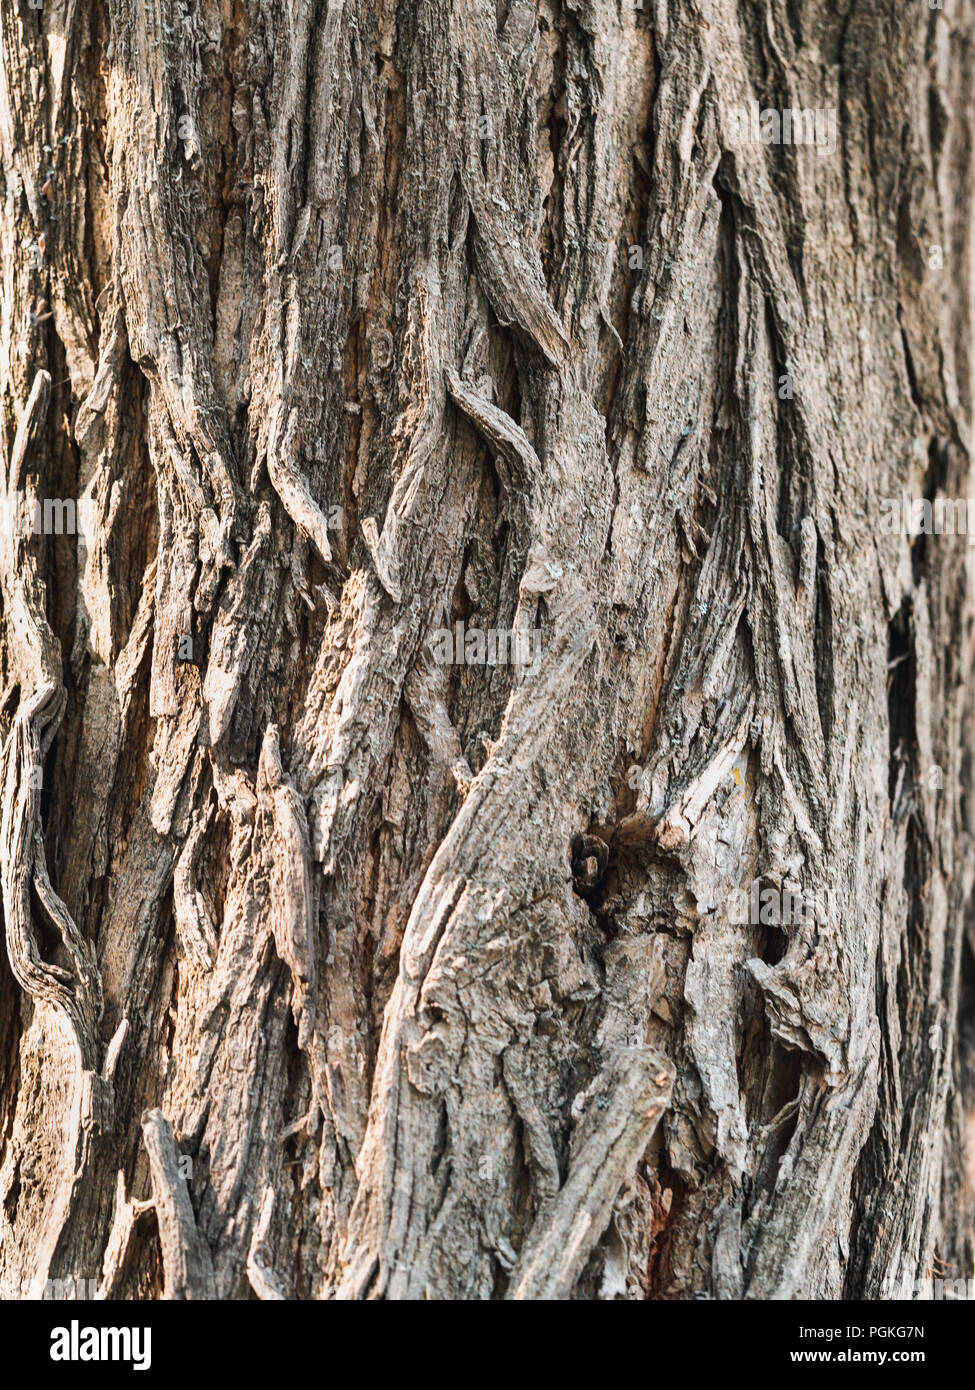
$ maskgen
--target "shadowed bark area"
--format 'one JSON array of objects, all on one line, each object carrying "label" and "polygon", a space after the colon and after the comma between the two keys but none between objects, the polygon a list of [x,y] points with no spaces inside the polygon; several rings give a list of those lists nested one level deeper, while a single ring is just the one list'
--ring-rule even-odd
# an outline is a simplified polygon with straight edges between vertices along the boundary
[{"label": "shadowed bark area", "polygon": [[[972,1274],[975,976],[971,694],[974,567],[966,539],[883,525],[889,498],[965,499],[972,484],[973,0],[792,0],[785,6],[713,0],[106,0],[11,0],[0,13],[0,453],[7,522],[0,540],[0,881],[7,952],[0,970],[0,1285],[15,1298],[92,1280],[102,1298],[886,1298],[930,1274]],[[764,111],[807,113],[804,139],[762,126]]]}]

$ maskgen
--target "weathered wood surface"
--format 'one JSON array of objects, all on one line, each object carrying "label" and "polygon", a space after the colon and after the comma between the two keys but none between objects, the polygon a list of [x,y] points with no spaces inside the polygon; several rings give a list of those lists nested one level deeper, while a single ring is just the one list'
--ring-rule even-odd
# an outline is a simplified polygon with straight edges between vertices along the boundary
[{"label": "weathered wood surface", "polygon": [[[7,959],[0,968],[0,1286],[39,1294],[54,1281],[94,1279],[103,1297],[438,1298],[879,1298],[928,1272],[972,1273],[973,994],[972,565],[964,538],[882,534],[882,498],[968,494],[972,411],[972,0],[808,0],[741,6],[715,0],[107,0],[5,0],[0,17],[0,423],[5,495],[76,500],[86,535],[5,534],[0,545],[0,874]],[[541,634],[541,657],[527,665],[438,665],[430,640],[461,619],[468,627]],[[835,149],[736,139],[735,113],[752,103],[835,111]],[[755,880],[824,908],[784,928],[733,921],[731,894]]]}]

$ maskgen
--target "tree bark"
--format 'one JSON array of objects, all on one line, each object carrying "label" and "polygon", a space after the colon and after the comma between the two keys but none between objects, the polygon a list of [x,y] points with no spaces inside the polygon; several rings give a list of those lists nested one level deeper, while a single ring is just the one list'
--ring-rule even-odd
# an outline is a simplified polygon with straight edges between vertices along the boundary
[{"label": "tree bark", "polygon": [[[973,573],[965,538],[884,530],[885,498],[965,498],[971,482],[973,0],[803,0],[739,6],[714,0],[107,0],[10,0],[0,17],[0,366],[3,470],[0,873],[7,958],[0,970],[0,1284],[7,1296],[65,1296],[82,1281],[104,1298],[766,1299],[890,1297],[928,1275],[971,1275],[975,1114],[972,722]],[[755,110],[833,112],[836,146],[749,138],[738,115]],[[769,892],[803,909],[780,923],[733,906]]]}]

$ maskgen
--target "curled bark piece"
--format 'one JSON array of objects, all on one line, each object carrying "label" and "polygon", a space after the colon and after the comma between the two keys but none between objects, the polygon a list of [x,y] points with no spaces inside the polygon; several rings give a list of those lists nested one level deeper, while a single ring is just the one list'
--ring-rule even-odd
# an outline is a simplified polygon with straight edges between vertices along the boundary
[{"label": "curled bark piece", "polygon": [[285,776],[281,758],[278,730],[273,724],[266,730],[261,759],[261,773],[270,799],[274,830],[272,844],[274,871],[274,899],[272,911],[272,928],[277,949],[290,971],[294,988],[294,1011],[299,1030],[299,1045],[305,1047],[309,1042],[314,1024],[318,969],[316,927],[310,872],[311,855],[307,819],[301,798]]},{"label": "curled bark piece", "polygon": [[505,1082],[525,1131],[534,1180],[536,1197],[541,1204],[549,1202],[555,1198],[559,1190],[560,1176],[557,1158],[549,1130],[532,1094],[523,1072],[522,1048],[505,1050],[502,1059]]},{"label": "curled bark piece", "polygon": [[121,1284],[125,1271],[134,1231],[140,1217],[154,1209],[154,1201],[139,1201],[126,1197],[125,1175],[120,1169],[117,1175],[114,1210],[102,1265],[102,1275],[96,1296],[98,1301],[111,1300],[121,1296]]},{"label": "curled bark piece", "polygon": [[297,411],[293,409],[289,415],[283,441],[278,429],[272,430],[267,459],[268,474],[282,504],[294,523],[314,543],[324,563],[329,563],[332,557],[327,532],[327,519],[314,499],[293,458],[297,425]]},{"label": "curled bark piece", "polygon": [[659,814],[653,816],[642,797],[637,810],[621,822],[617,834],[621,842],[632,843],[655,841],[665,850],[676,851],[685,848],[690,841],[706,806],[728,775],[745,742],[752,711],[750,706],[732,739],[714,751],[709,761],[680,791],[671,803]]},{"label": "curled bark piece", "polygon": [[274,1189],[269,1185],[265,1190],[259,1219],[252,1237],[247,1260],[247,1274],[251,1285],[258,1297],[265,1301],[285,1301],[286,1297],[278,1277],[266,1264],[267,1251],[264,1245],[272,1219],[274,1203]]},{"label": "curled bark piece", "polygon": [[496,453],[512,466],[519,484],[537,485],[542,475],[542,466],[535,450],[524,432],[511,416],[474,391],[450,366],[445,367],[445,377],[451,397],[478,431],[487,441]]},{"label": "curled bark piece", "polygon": [[208,709],[210,739],[212,744],[218,744],[230,726],[240,693],[244,670],[260,634],[252,624],[240,624],[241,613],[252,609],[260,581],[261,565],[270,533],[270,506],[264,502],[259,509],[253,537],[238,571],[231,582],[227,598],[221,605],[214,623],[203,690]]},{"label": "curled bark piece", "polygon": [[208,824],[208,819],[205,815],[196,822],[175,865],[173,886],[174,912],[179,939],[187,956],[204,969],[211,968],[216,958],[218,943],[210,911],[205,899],[196,885],[196,863]]},{"label": "curled bark piece", "polygon": [[367,517],[362,520],[362,533],[378,577],[389,596],[397,603],[402,600],[402,593],[396,558],[388,543],[384,544],[385,531],[381,537],[375,518]]},{"label": "curled bark piece", "polygon": [[[0,835],[0,873],[8,954],[15,979],[33,997],[49,1001],[71,1018],[84,1070],[94,1070],[97,1062],[96,1028],[101,1009],[100,981],[94,954],[49,881],[41,832],[41,790],[44,760],[63,714],[65,699],[61,678],[60,650],[46,618],[44,586],[38,578],[36,563],[11,509],[17,500],[27,458],[41,434],[50,398],[51,381],[48,372],[37,372],[15,439],[7,474],[6,510],[7,524],[0,529],[0,577],[8,639],[21,656],[26,685],[0,760],[4,798]],[[32,889],[41,909],[60,937],[66,957],[65,965],[43,960],[33,920]]]},{"label": "curled bark piece", "polygon": [[111,1039],[106,1049],[101,1074],[105,1082],[112,1084],[123,1045],[130,1029],[128,1018],[123,1018]]},{"label": "curled bark piece", "polygon": [[581,1141],[573,1156],[566,1182],[552,1202],[541,1210],[521,1252],[508,1297],[514,1300],[553,1300],[567,1297],[594,1246],[608,1225],[616,1195],[630,1176],[671,1099],[673,1077],[669,1064],[649,1048],[621,1048],[598,1079],[589,1096],[580,1132]]},{"label": "curled bark piece", "polygon": [[16,433],[8,470],[7,491],[11,497],[20,490],[23,470],[28,451],[36,444],[45,423],[50,398],[51,378],[47,371],[39,371],[35,375],[27,402]]},{"label": "curled bark piece", "polygon": [[571,350],[568,338],[538,270],[530,264],[510,231],[501,229],[488,198],[479,190],[476,178],[470,185],[471,205],[474,216],[474,245],[478,270],[484,282],[487,293],[502,323],[515,324],[550,366],[561,369],[568,363]]},{"label": "curled bark piece", "polygon": [[[40,791],[33,776],[42,763],[34,718],[43,726],[55,692],[49,688],[36,693],[34,699],[20,711],[3,753],[4,808],[0,831],[0,869],[8,956],[15,979],[34,998],[50,1002],[70,1017],[78,1045],[83,1068],[91,1070],[97,1060],[96,1027],[101,1005],[99,977],[92,952],[49,883],[38,828],[40,813]],[[30,889],[35,889],[50,921],[59,932],[72,970],[42,958],[33,919]]]},{"label": "curled bark piece", "polygon": [[459,790],[465,796],[474,779],[474,774],[463,752],[458,734],[450,718],[446,703],[444,675],[425,648],[416,666],[404,682],[404,695],[415,720],[426,741],[434,764],[449,770]]},{"label": "curled bark piece", "polygon": [[145,1111],[142,1117],[143,1137],[149,1161],[154,1203],[158,1225],[164,1272],[164,1299],[182,1301],[214,1300],[216,1296],[211,1254],[204,1236],[198,1229],[186,1180],[179,1173],[179,1155],[170,1123],[159,1109]]}]

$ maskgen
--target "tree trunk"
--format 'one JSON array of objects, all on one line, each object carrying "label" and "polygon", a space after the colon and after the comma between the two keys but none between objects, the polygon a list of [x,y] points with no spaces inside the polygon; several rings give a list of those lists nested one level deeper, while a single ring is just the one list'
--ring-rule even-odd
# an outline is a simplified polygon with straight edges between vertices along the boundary
[{"label": "tree trunk", "polygon": [[891,499],[967,496],[973,395],[973,0],[793,0],[773,6],[674,0],[107,0],[4,0],[0,86],[3,472],[0,870],[7,957],[0,973],[0,1282],[8,1297],[94,1291],[104,1298],[882,1298],[934,1274],[972,1273],[973,965],[972,573],[966,538],[887,525]]}]

